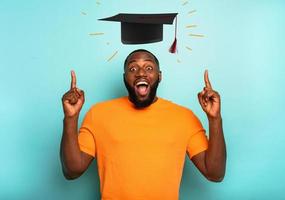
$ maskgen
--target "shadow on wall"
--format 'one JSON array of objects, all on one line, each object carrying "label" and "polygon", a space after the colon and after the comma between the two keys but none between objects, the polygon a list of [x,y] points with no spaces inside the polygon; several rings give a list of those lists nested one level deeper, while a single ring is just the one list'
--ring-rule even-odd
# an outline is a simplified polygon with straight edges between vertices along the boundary
[{"label": "shadow on wall", "polygon": [[188,157],[187,154],[185,160],[185,161],[182,178],[180,188],[180,196],[179,200],[186,200],[193,199],[193,200],[197,199],[202,200],[206,199],[209,200],[213,199],[213,194],[210,185],[209,181],[203,176]]},{"label": "shadow on wall", "polygon": [[[89,167],[85,173],[80,177],[74,180],[66,180],[61,170],[61,166],[59,162],[57,166],[53,166],[53,177],[50,177],[50,183],[47,184],[51,186],[51,191],[50,191],[52,199],[60,199],[79,200],[77,199],[84,200],[100,200],[100,185],[97,167],[97,163],[94,159],[92,163]],[[50,199],[48,198],[44,198],[45,199]],[[38,198],[38,199],[42,199],[42,198]]]}]

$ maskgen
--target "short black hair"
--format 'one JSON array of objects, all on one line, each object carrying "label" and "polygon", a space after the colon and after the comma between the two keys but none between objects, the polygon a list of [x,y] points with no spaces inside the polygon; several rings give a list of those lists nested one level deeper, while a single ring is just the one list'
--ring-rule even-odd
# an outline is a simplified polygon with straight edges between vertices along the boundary
[{"label": "short black hair", "polygon": [[154,54],[147,50],[143,49],[139,49],[132,51],[126,58],[124,62],[124,70],[126,68],[127,62],[131,55],[137,52],[144,52],[148,53],[154,57],[155,62],[157,65],[158,69],[160,69],[159,64],[159,62],[157,58]]}]

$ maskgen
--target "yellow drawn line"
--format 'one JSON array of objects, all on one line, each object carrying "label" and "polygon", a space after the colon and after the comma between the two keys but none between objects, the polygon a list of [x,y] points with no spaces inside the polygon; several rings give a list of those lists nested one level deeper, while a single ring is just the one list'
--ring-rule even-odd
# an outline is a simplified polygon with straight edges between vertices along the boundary
[{"label": "yellow drawn line", "polygon": [[185,1],[182,5],[182,6],[186,5],[189,1]]},{"label": "yellow drawn line", "polygon": [[189,49],[187,50],[192,51],[192,48],[191,48],[187,46],[186,45],[186,49]]},{"label": "yellow drawn line", "polygon": [[108,62],[113,59],[118,52],[117,50],[111,57],[107,60]]},{"label": "yellow drawn line", "polygon": [[197,25],[187,25],[186,28],[193,28],[197,27]]},{"label": "yellow drawn line", "polygon": [[93,36],[103,35],[105,33],[101,32],[96,32],[98,33],[91,33],[88,35]]},{"label": "yellow drawn line", "polygon": [[189,11],[188,14],[192,14],[196,12],[198,10],[191,10],[193,11]]},{"label": "yellow drawn line", "polygon": [[196,37],[204,37],[204,35],[200,34],[189,34],[189,36]]}]

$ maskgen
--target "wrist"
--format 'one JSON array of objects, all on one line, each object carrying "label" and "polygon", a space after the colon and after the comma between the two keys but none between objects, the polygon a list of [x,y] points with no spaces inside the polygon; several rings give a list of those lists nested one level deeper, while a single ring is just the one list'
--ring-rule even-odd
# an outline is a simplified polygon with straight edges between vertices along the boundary
[{"label": "wrist", "polygon": [[63,121],[65,123],[77,122],[79,117],[79,114],[78,114],[71,116],[66,116],[65,114]]},{"label": "wrist", "polygon": [[220,114],[216,116],[206,116],[208,117],[208,121],[211,122],[221,122],[222,120],[222,118]]}]

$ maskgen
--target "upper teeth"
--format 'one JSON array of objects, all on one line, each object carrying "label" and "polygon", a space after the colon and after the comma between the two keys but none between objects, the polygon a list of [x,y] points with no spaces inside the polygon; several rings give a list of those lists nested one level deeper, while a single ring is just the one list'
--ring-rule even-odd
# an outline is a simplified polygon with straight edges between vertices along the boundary
[{"label": "upper teeth", "polygon": [[148,83],[144,81],[139,81],[141,82],[136,83],[136,86],[144,84],[144,85],[148,85]]}]

